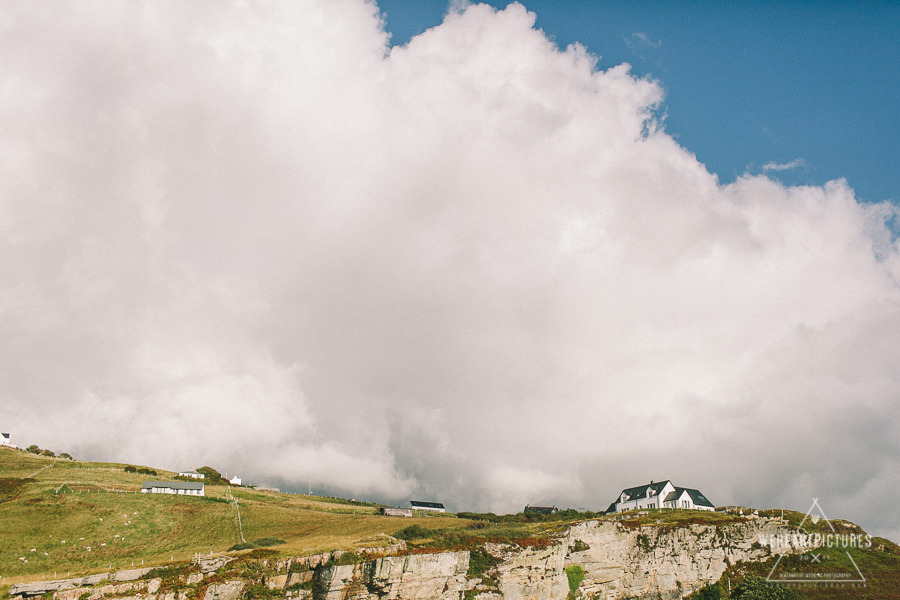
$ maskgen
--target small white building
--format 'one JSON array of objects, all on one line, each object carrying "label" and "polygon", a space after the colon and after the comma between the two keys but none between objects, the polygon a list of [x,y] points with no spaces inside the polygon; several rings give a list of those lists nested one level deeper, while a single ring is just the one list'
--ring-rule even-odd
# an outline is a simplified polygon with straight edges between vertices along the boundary
[{"label": "small white building", "polygon": [[0,433],[0,446],[7,446],[14,447],[10,440],[11,433]]},{"label": "small white building", "polygon": [[441,503],[416,501],[410,500],[410,508],[413,510],[417,510],[434,512],[445,513],[446,511],[444,505]]},{"label": "small white building", "polygon": [[194,470],[179,472],[177,476],[198,479],[205,479],[205,475]]},{"label": "small white building", "polygon": [[638,509],[652,509],[671,508],[713,511],[715,507],[699,490],[688,488],[677,487],[668,480],[657,483],[651,482],[645,485],[624,489],[616,500],[612,502],[606,512],[620,512]]},{"label": "small white building", "polygon": [[205,496],[205,483],[173,481],[145,481],[142,486],[141,493],[171,494],[199,496]]},{"label": "small white building", "polygon": [[230,484],[238,486],[242,485],[242,479],[236,476],[233,476],[229,481]]},{"label": "small white building", "polygon": [[404,508],[382,507],[381,510],[381,514],[387,516],[409,517],[413,517],[413,509],[409,508]]}]

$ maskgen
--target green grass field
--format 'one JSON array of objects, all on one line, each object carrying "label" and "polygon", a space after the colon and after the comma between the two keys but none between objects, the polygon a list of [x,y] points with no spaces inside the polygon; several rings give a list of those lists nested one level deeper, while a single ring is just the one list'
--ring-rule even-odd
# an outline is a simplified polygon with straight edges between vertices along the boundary
[{"label": "green grass field", "polygon": [[[156,565],[190,558],[197,552],[221,552],[241,542],[235,506],[227,500],[227,486],[206,486],[206,498],[140,493],[140,486],[149,476],[124,472],[125,464],[99,463],[59,460],[0,447],[0,577],[18,580],[80,574],[145,565]],[[232,492],[239,502],[244,537],[247,541],[271,536],[287,542],[277,548],[285,553],[308,554],[329,550],[379,546],[389,544],[388,535],[415,523],[433,529],[463,528],[470,522],[452,517],[386,517],[378,515],[376,507],[351,503],[345,500],[261,491],[233,486]],[[151,479],[169,480],[177,474],[156,469],[159,475]]]},{"label": "green grass field", "polygon": [[[139,493],[145,479],[173,479],[177,474],[158,469],[155,477],[125,472],[125,467],[138,465],[61,460],[0,447],[0,598],[11,583],[74,576],[140,566],[157,566],[191,559],[195,553],[223,552],[242,542],[235,508],[226,485],[206,485],[206,497],[195,497]],[[541,546],[584,515],[527,519],[521,515],[438,515],[409,518],[380,516],[378,506],[339,499],[232,487],[230,491],[238,500],[245,541],[273,538],[284,543],[275,546],[281,554],[299,556],[327,551],[379,547],[391,543],[393,535],[407,540],[415,551],[476,548],[486,541],[511,541],[524,546]],[[894,597],[893,590],[900,589],[900,547],[880,538],[873,549],[850,551],[870,582],[861,597],[881,600]],[[743,520],[734,514],[677,510],[650,510],[612,516],[624,527],[654,526],[665,530],[686,523],[717,525]],[[740,564],[733,566],[722,580],[738,579],[747,574],[766,575],[772,564]],[[840,590],[805,589],[798,592],[807,600],[841,599]],[[783,516],[792,528],[800,524],[805,515],[789,511],[760,511],[760,516]],[[831,521],[840,533],[860,533],[861,529],[849,522]],[[847,554],[829,552],[831,563],[839,566]],[[824,522],[803,524],[807,531],[823,530]]]}]

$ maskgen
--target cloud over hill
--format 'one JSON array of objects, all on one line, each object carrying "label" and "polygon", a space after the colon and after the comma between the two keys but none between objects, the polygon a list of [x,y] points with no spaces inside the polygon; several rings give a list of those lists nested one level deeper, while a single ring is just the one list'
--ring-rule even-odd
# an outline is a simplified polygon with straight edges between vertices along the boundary
[{"label": "cloud over hill", "polygon": [[632,77],[626,64],[603,70],[585,47],[556,48],[523,7],[468,6],[404,46],[391,48],[376,6],[362,1],[303,1],[267,5],[62,3],[52,10],[17,1],[0,6],[0,240],[0,328],[0,424],[41,445],[83,457],[140,461],[178,469],[209,463],[244,474],[379,498],[435,497],[458,509],[511,510],[542,502],[602,509],[622,487],[664,477],[701,489],[716,502],[804,508],[815,495],[829,511],[898,538],[900,519],[890,502],[900,487],[900,363],[900,259],[886,222],[896,214],[891,204],[861,204],[843,180],[820,187],[786,187],[763,176],[746,176],[724,187],[653,116],[664,95],[657,82]]}]

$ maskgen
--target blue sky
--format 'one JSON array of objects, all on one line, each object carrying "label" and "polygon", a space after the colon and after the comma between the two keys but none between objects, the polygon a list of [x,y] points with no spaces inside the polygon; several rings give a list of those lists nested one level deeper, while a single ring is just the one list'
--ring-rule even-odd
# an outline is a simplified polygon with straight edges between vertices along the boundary
[{"label": "blue sky", "polygon": [[[789,169],[767,169],[768,175],[790,185],[820,184],[844,176],[862,201],[874,202],[885,200],[900,201],[900,119],[896,108],[900,90],[900,2],[693,2],[525,0],[522,4],[537,15],[536,25],[563,47],[577,40],[598,56],[601,70],[627,61],[637,75],[655,77],[666,89],[666,129],[726,184],[745,172],[759,174],[767,164],[797,165]],[[446,0],[380,0],[394,44],[404,44],[413,36],[440,23],[447,9]],[[487,2],[501,8],[509,3],[503,0]]]}]

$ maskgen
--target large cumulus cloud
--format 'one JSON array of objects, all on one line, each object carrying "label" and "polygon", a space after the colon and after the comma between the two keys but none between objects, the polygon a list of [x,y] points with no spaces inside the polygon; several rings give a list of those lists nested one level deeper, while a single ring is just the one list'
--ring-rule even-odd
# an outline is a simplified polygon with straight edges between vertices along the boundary
[{"label": "large cumulus cloud", "polygon": [[577,45],[561,51],[538,30],[525,7],[464,6],[403,47],[391,47],[376,5],[360,1],[308,1],[277,4],[4,4],[0,21],[0,387],[0,421],[20,439],[94,458],[140,461],[175,468],[212,464],[254,479],[396,501],[414,494],[439,498],[458,509],[517,510],[527,502],[602,508],[621,487],[664,477],[703,488],[715,502],[805,508],[813,495],[836,513],[898,538],[900,518],[883,500],[898,491],[900,294],[898,248],[885,224],[895,207],[859,203],[843,180],[820,187],[786,187],[766,177],[744,177],[724,186],[653,118],[663,92],[654,81],[632,77],[626,64],[599,71],[596,58]]}]

